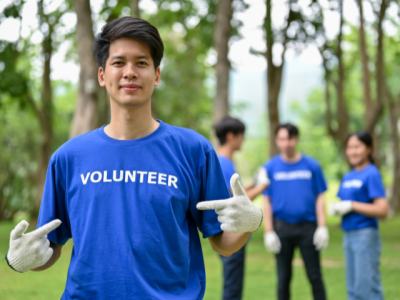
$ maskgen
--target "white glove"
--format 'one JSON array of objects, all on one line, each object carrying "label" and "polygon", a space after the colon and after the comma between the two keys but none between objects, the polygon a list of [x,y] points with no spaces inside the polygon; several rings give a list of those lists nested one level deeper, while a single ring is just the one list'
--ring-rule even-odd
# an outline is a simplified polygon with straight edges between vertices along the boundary
[{"label": "white glove", "polygon": [[257,230],[260,226],[263,218],[263,214],[261,208],[253,204],[247,196],[239,181],[239,175],[235,173],[231,178],[230,182],[233,193],[233,197],[225,200],[203,201],[197,204],[197,209],[202,210],[215,210],[218,215],[218,220],[221,224],[221,228],[223,231],[236,233],[253,232]]},{"label": "white glove", "polygon": [[51,257],[53,253],[53,249],[49,247],[50,243],[47,238],[47,234],[57,228],[61,224],[61,220],[54,220],[35,230],[26,234],[24,234],[29,225],[27,221],[23,220],[11,231],[10,238],[10,247],[6,257],[9,266],[16,271],[22,273],[32,269],[34,269],[44,265]]},{"label": "white glove", "polygon": [[329,234],[328,230],[326,226],[318,226],[314,234],[313,241],[314,245],[315,245],[317,250],[320,251],[324,250],[328,245],[329,243]]},{"label": "white glove", "polygon": [[346,214],[351,212],[353,209],[352,205],[352,201],[346,200],[343,201],[331,204],[329,207],[329,214],[332,215],[342,216]]},{"label": "white glove", "polygon": [[276,233],[275,231],[272,231],[264,233],[264,244],[267,250],[276,254],[277,254],[280,252],[281,248],[281,244],[279,238]]},{"label": "white glove", "polygon": [[264,167],[260,167],[257,171],[255,175],[255,185],[258,186],[263,184],[268,185],[270,184],[270,181],[266,170]]}]

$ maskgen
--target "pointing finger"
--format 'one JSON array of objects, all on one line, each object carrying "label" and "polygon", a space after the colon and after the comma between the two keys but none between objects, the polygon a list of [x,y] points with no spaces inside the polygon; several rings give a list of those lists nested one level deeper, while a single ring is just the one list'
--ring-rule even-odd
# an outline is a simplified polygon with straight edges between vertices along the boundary
[{"label": "pointing finger", "polygon": [[246,196],[246,194],[241,185],[239,180],[239,176],[236,172],[234,175],[232,175],[230,182],[231,186],[234,196]]},{"label": "pointing finger", "polygon": [[222,209],[230,205],[230,201],[228,200],[215,200],[213,201],[203,201],[199,203],[196,205],[197,209],[202,210],[211,210]]},{"label": "pointing finger", "polygon": [[55,229],[60,226],[61,222],[60,220],[56,219],[44,225],[33,232],[31,233],[33,234],[37,237],[39,238],[44,236],[46,235]]},{"label": "pointing finger", "polygon": [[11,231],[10,238],[13,240],[17,239],[22,236],[27,229],[29,225],[29,224],[27,221],[23,220],[19,223],[18,223],[16,227]]}]

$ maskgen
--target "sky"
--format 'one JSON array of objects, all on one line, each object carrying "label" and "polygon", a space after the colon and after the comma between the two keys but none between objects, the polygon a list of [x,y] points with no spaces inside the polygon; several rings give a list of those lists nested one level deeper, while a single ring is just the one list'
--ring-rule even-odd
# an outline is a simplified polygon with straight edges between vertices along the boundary
[{"label": "sky", "polygon": [[[245,0],[249,8],[243,12],[236,12],[233,18],[242,21],[243,25],[240,30],[241,39],[233,41],[230,46],[229,57],[233,67],[230,84],[230,102],[234,105],[238,103],[247,102],[246,109],[240,113],[253,132],[259,132],[260,117],[265,119],[266,87],[265,73],[267,65],[264,57],[249,54],[251,48],[260,51],[265,51],[265,40],[263,31],[261,27],[265,16],[265,0]],[[290,112],[291,103],[296,100],[304,102],[311,90],[322,85],[321,57],[316,46],[312,45],[296,55],[293,50],[288,50],[285,57],[287,63],[284,72],[284,78],[280,100],[280,106],[282,110],[282,120],[288,120],[293,117]],[[41,42],[42,38],[41,30],[46,29],[39,29],[36,16],[37,12],[37,0],[27,0],[23,13],[22,29],[18,21],[11,19],[7,19],[0,24],[0,39],[4,40],[15,41],[21,31],[22,37],[27,37],[33,29],[31,42],[37,44]],[[52,58],[52,79],[62,79],[74,82],[78,81],[79,66],[71,62],[65,62],[65,54],[69,45],[64,41]],[[334,38],[339,28],[339,14],[328,9],[328,0],[320,0],[325,8],[325,24],[326,32],[329,38]],[[273,9],[272,14],[274,27],[279,27],[284,23],[288,8],[283,0],[273,0]],[[344,16],[346,21],[352,24],[358,25],[358,8],[355,0],[344,0]],[[153,14],[158,9],[152,0],[140,0],[140,9]],[[372,23],[374,19],[374,13],[369,2],[364,0],[364,16],[367,23]],[[76,25],[76,16],[72,12],[63,16],[60,22],[71,28]],[[92,0],[91,4],[94,18],[96,18],[104,0]],[[279,63],[282,46],[276,45],[273,50],[275,64]],[[64,2],[62,0],[44,0],[53,3],[47,8],[50,12]],[[396,29],[387,22],[383,25],[387,34],[396,34]],[[393,5],[388,9],[388,14],[394,17],[398,14],[397,7]],[[8,4],[14,0],[0,0],[0,12]],[[299,5],[306,7],[312,0],[299,0]],[[215,53],[211,52],[209,58],[210,62],[215,61]],[[95,31],[99,31],[103,24],[99,23]],[[200,8],[202,1],[196,0]]]}]

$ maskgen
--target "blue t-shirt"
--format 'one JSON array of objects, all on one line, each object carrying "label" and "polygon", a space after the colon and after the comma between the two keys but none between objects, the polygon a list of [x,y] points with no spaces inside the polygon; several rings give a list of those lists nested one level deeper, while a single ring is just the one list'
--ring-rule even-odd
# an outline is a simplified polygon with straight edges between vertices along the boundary
[{"label": "blue t-shirt", "polygon": [[230,198],[217,156],[211,144],[203,137],[192,130],[171,126],[160,121],[160,127],[148,136],[134,140],[118,140],[111,138],[104,133],[103,127],[72,139],[60,147],[52,156],[49,164],[39,218],[38,227],[56,219],[62,220],[61,226],[48,235],[49,240],[62,246],[72,237],[74,245],[63,299],[202,299],[205,291],[205,271],[201,246],[197,228],[205,238],[222,232],[214,210],[201,211],[196,209],[198,201]]},{"label": "blue t-shirt", "polygon": [[303,155],[299,161],[294,163],[288,163],[283,160],[280,155],[276,155],[264,165],[268,173],[270,180],[270,184],[263,194],[270,197],[271,201],[274,219],[295,224],[307,222],[316,222],[316,204],[317,196],[327,190],[327,185],[322,170],[317,161],[310,157]]},{"label": "blue t-shirt", "polygon": [[[365,203],[372,203],[375,198],[385,198],[385,190],[379,170],[372,163],[359,172],[354,169],[345,175],[342,180],[337,196],[342,200],[350,200]],[[346,231],[360,229],[368,227],[378,228],[378,218],[366,216],[352,211],[351,213],[344,215],[342,219],[342,228]]]},{"label": "blue t-shirt", "polygon": [[226,157],[222,155],[218,155],[218,157],[221,167],[225,180],[227,187],[229,190],[231,189],[230,182],[231,177],[236,173],[235,167],[232,161]]}]

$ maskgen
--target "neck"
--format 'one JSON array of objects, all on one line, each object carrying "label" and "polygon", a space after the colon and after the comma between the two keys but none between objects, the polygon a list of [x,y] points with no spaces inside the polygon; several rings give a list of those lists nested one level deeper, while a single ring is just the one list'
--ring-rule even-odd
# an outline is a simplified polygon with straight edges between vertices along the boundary
[{"label": "neck", "polygon": [[144,137],[155,131],[160,124],[152,118],[151,111],[151,103],[150,99],[143,104],[131,107],[122,106],[112,99],[110,99],[111,119],[110,124],[105,127],[104,130],[107,135],[115,139],[122,140],[131,140]]},{"label": "neck", "polygon": [[221,146],[220,147],[218,150],[218,154],[221,155],[225,156],[226,157],[231,160],[232,160],[233,155],[234,151],[229,145],[226,144]]},{"label": "neck", "polygon": [[370,162],[368,158],[367,160],[366,160],[355,166],[355,169],[358,171],[362,170],[370,164]]},{"label": "neck", "polygon": [[294,151],[294,152],[289,154],[285,153],[281,153],[281,156],[284,161],[292,163],[295,162],[299,161],[301,158],[301,153]]}]

